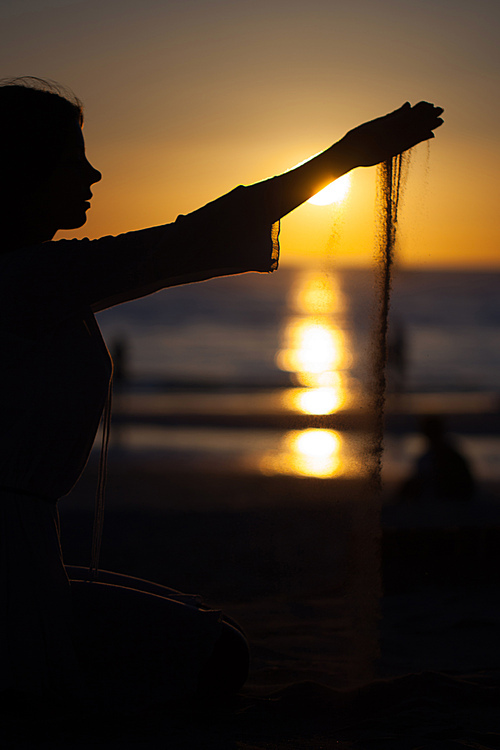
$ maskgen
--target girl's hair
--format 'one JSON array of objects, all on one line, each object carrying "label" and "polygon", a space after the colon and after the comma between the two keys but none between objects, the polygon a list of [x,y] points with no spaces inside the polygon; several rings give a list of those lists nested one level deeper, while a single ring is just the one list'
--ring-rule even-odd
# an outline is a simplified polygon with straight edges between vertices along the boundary
[{"label": "girl's hair", "polygon": [[16,78],[0,80],[0,193],[3,199],[19,200],[19,191],[29,192],[41,186],[57,164],[65,145],[68,134],[75,124],[83,125],[83,106],[74,94],[54,82],[33,77]]}]

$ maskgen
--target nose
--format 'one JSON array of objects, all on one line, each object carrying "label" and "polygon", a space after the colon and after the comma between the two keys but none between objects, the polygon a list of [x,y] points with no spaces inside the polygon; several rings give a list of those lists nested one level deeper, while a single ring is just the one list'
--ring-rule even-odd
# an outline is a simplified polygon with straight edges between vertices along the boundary
[{"label": "nose", "polygon": [[100,171],[93,167],[93,166],[87,159],[87,163],[89,171],[89,178],[90,184],[93,184],[100,181],[102,178],[102,174]]}]

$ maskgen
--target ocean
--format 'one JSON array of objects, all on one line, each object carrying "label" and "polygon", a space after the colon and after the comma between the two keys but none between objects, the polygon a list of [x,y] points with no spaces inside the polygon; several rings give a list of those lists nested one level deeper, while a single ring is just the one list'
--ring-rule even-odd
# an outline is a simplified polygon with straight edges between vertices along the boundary
[{"label": "ocean", "polygon": [[[287,320],[297,313],[295,301],[301,285],[316,284],[320,294],[327,290],[341,298],[343,320],[349,327],[356,361],[368,354],[367,341],[372,325],[375,280],[373,270],[349,269],[329,270],[285,269],[273,274],[246,274],[172,288],[139,300],[104,311],[97,318],[111,351],[119,341],[125,345],[130,386],[137,390],[166,385],[229,388],[281,387],[290,383],[290,378],[277,366],[276,355],[283,347],[283,336]],[[500,391],[500,272],[400,271],[394,275],[391,308],[391,323],[402,338],[406,353],[405,390],[421,392]],[[325,314],[339,318],[339,311],[330,307]]]},{"label": "ocean", "polygon": [[[290,435],[276,415],[284,416],[298,435],[305,430],[304,415],[352,414],[365,400],[370,385],[377,289],[374,269],[316,268],[284,268],[271,275],[249,274],[172,288],[98,314],[99,323],[115,361],[116,416],[129,424],[121,427],[121,447],[132,453],[154,451],[198,461],[201,457],[257,467],[256,458]],[[500,272],[399,270],[394,274],[389,330],[388,407],[411,412],[419,411],[495,413],[500,398]],[[472,439],[465,428],[461,439],[483,478],[500,480],[500,444],[490,423],[483,435],[476,425]],[[387,434],[384,464],[388,470],[404,475],[423,445],[413,425],[403,436]],[[348,431],[339,431],[344,440],[345,455],[350,454]],[[289,418],[297,414],[297,425]]]}]

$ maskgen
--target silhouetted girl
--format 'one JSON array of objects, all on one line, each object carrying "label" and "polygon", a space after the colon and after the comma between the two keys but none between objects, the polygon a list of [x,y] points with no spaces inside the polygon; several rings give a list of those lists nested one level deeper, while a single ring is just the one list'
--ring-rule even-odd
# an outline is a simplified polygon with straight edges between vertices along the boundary
[{"label": "silhouetted girl", "polygon": [[239,689],[246,676],[249,661],[246,643],[238,628],[225,621],[220,613],[201,607],[196,599],[157,586],[118,576],[100,576],[98,582],[71,581],[61,556],[56,502],[70,491],[86,464],[108,396],[113,365],[93,313],[173,285],[248,271],[270,272],[278,267],[278,220],[336,178],[355,167],[373,165],[432,136],[442,110],[430,104],[405,105],[393,113],[355,129],[322,154],[294,170],[249,187],[241,187],[171,224],[95,240],[51,240],[58,230],[83,226],[92,195],[90,187],[102,177],[85,156],[80,102],[51,85],[32,79],[24,79],[0,85],[0,331],[2,356],[0,398],[1,428],[0,473],[0,691],[36,696],[88,697],[122,707],[143,705],[188,695],[223,694]]}]

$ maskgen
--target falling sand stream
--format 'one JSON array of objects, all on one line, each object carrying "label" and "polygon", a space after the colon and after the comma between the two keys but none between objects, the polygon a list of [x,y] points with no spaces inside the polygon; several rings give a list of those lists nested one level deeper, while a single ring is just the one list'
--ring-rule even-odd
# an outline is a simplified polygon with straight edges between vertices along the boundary
[{"label": "falling sand stream", "polygon": [[406,152],[382,163],[378,169],[378,205],[379,219],[377,243],[375,258],[376,268],[377,303],[372,342],[372,382],[371,393],[373,421],[373,461],[372,480],[375,491],[381,493],[381,472],[382,466],[386,378],[385,369],[387,361],[388,345],[387,340],[393,265],[395,254],[398,212],[406,178],[410,152]]},{"label": "falling sand stream", "polygon": [[360,404],[361,412],[365,417],[365,427],[358,444],[361,465],[365,470],[358,483],[353,484],[349,494],[348,503],[351,526],[349,574],[344,602],[346,615],[351,625],[351,638],[347,648],[354,668],[351,676],[360,684],[376,677],[376,665],[381,654],[379,632],[383,591],[380,518],[382,499],[382,468],[386,379],[385,370],[388,348],[387,339],[392,275],[395,251],[399,207],[407,170],[408,154],[395,156],[379,167],[377,187],[378,215],[378,227],[375,260],[376,271],[374,310],[368,362],[368,403]]}]

